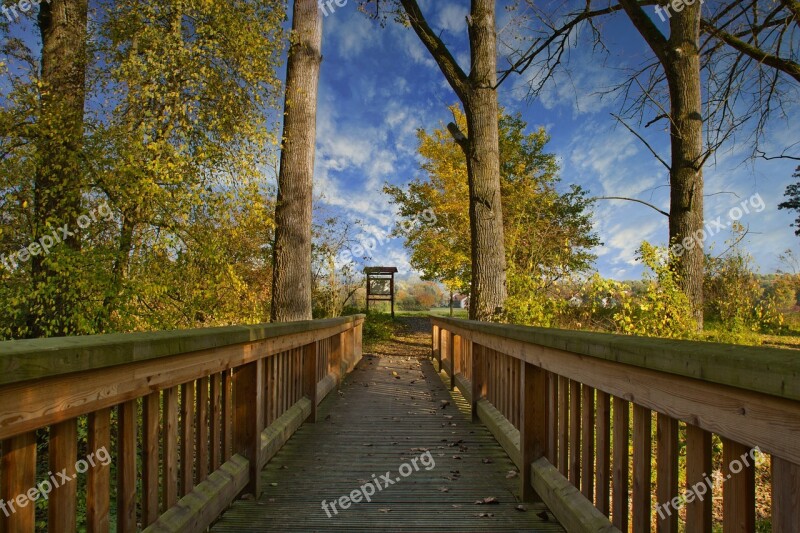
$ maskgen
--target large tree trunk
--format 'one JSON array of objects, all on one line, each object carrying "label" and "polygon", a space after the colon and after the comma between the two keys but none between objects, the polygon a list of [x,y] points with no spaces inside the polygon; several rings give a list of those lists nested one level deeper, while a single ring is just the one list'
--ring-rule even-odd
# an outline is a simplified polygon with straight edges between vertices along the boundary
[{"label": "large tree trunk", "polygon": [[[56,233],[61,237],[61,228],[66,228],[68,232],[78,232],[76,221],[81,212],[81,156],[84,120],[85,85],[87,58],[86,39],[88,0],[52,0],[40,4],[38,23],[42,40],[42,90],[40,114],[38,123],[37,168],[35,179],[34,222],[34,240]],[[31,259],[34,300],[29,317],[30,334],[35,337],[76,334],[78,328],[75,317],[78,298],[70,275],[75,271],[69,265],[80,248],[79,236],[75,233],[64,238],[66,253],[38,254]]]},{"label": "large tree trunk", "polygon": [[506,270],[500,180],[498,113],[498,101],[496,89],[496,49],[495,0],[473,0],[469,31],[471,47],[471,61],[473,68],[470,74],[470,89],[465,108],[469,138],[468,147],[468,158],[470,201],[470,217],[472,248],[472,264],[470,318],[476,320],[488,320],[501,311],[506,299]]},{"label": "large tree trunk", "polygon": [[271,315],[273,321],[279,322],[312,319],[311,288],[312,284],[311,263],[312,190],[315,152],[317,99],[319,74],[321,59],[322,20],[316,0],[294,0],[292,39],[288,57],[283,137],[277,195],[272,306]]},{"label": "large tree trunk", "polygon": [[704,220],[702,159],[703,155],[703,125],[701,91],[699,46],[700,26],[700,2],[677,13],[671,18],[671,32],[667,52],[672,60],[665,65],[670,90],[671,110],[671,127],[670,131],[672,156],[670,177],[671,193],[669,227],[670,243],[692,242],[691,249],[686,248],[675,264],[683,288],[690,301],[699,329],[703,328],[703,287],[704,271],[703,234]]},{"label": "large tree trunk", "polygon": [[682,11],[672,13],[670,20],[670,35],[667,40],[635,0],[619,0],[634,24],[656,55],[664,69],[670,90],[670,127],[671,145],[669,238],[672,245],[681,245],[682,252],[676,258],[675,269],[680,278],[681,285],[690,302],[699,329],[703,328],[703,282],[704,272],[703,235],[703,180],[702,167],[704,152],[702,132],[703,127],[699,49],[701,2],[686,4]]},{"label": "large tree trunk", "polygon": [[468,77],[461,69],[444,43],[430,28],[415,0],[400,0],[412,27],[437,63],[447,80],[462,102],[467,119],[468,138],[452,123],[448,127],[466,155],[470,195],[469,202],[471,234],[471,256],[472,262],[469,316],[475,320],[490,320],[502,311],[506,298],[506,268],[500,180],[498,117],[498,103],[496,89],[496,35],[495,0],[472,0],[470,16],[468,20],[472,70]]}]

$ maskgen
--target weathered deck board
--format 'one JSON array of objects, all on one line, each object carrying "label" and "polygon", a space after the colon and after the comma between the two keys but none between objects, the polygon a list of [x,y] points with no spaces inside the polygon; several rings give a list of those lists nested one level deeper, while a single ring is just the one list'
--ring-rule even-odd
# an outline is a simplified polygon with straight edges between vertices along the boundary
[{"label": "weathered deck board", "polygon": [[[258,500],[239,500],[225,513],[212,529],[217,532],[276,531],[523,531],[564,531],[542,504],[526,504],[527,511],[516,510],[519,477],[506,478],[515,466],[484,426],[471,422],[468,403],[456,392],[453,397],[426,359],[365,357],[338,394],[333,392],[320,407],[319,423],[303,425],[263,471],[264,495]],[[328,517],[321,504],[323,499],[330,502],[350,493],[373,478],[391,472],[391,479],[398,479],[400,466],[430,450],[436,466],[429,470],[418,460],[420,469],[372,496],[372,501],[355,504]],[[494,496],[500,504],[476,505],[475,500]],[[451,401],[450,405],[442,408],[442,400]]]}]

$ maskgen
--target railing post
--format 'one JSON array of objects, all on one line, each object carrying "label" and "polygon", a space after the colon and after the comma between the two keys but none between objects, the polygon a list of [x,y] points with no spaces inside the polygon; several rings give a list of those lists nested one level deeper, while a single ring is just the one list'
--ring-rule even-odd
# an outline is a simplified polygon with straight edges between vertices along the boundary
[{"label": "railing post", "polygon": [[472,342],[472,380],[471,409],[473,422],[478,422],[478,401],[486,396],[486,387],[484,359],[484,347],[478,343]]},{"label": "railing post", "polygon": [[256,498],[260,496],[261,491],[260,482],[260,444],[263,421],[262,411],[263,405],[264,384],[263,359],[259,359],[234,369],[233,377],[234,393],[234,429],[233,444],[234,452],[240,454],[249,461],[249,482],[245,490]]},{"label": "railing post", "polygon": [[[343,376],[346,372],[342,369],[347,365],[345,354],[346,356],[347,351],[344,345],[346,345],[344,332],[333,336],[330,346],[329,359],[329,369],[335,376],[337,386],[341,385]],[[313,357],[316,361],[316,347],[315,349],[315,353]]]},{"label": "railing post", "polygon": [[441,327],[439,327],[437,333],[437,340],[438,348],[436,356],[438,365],[436,370],[441,373],[442,367],[442,345],[443,331]]},{"label": "railing post", "polygon": [[[316,422],[317,418],[317,402],[318,404],[317,390],[318,345],[316,341],[303,346],[303,360],[304,364],[303,371],[303,389],[304,395],[308,397],[311,403],[311,412],[306,422]],[[332,360],[340,356],[341,352],[341,342],[334,342],[334,347],[330,356]],[[339,380],[339,375],[341,367],[338,360],[334,366],[331,360],[331,364],[337,373],[337,383]],[[335,338],[340,339],[340,335],[336,335]],[[339,349],[335,347],[338,343]],[[337,351],[339,355],[335,356]]]},{"label": "railing post", "polygon": [[355,360],[360,360],[363,354],[363,322],[358,324],[355,328],[354,333],[354,356]]},{"label": "railing post", "polygon": [[547,379],[546,372],[541,368],[520,359],[520,407],[522,411],[520,417],[521,495],[522,501],[532,501],[536,495],[532,485],[531,463],[547,454]]},{"label": "railing post", "polygon": [[447,332],[449,333],[448,340],[448,356],[450,368],[450,389],[451,391],[455,390],[455,349],[456,337],[458,336],[451,332]]},{"label": "railing post", "polygon": [[432,360],[436,358],[436,352],[438,348],[438,331],[439,327],[436,325],[432,325],[431,349],[431,358]]}]

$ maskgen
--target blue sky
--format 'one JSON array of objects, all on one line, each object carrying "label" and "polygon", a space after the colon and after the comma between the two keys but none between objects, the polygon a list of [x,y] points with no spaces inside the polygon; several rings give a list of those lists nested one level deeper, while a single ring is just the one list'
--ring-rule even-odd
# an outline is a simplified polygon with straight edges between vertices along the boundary
[{"label": "blue sky", "polygon": [[[395,222],[394,210],[381,190],[385,182],[401,185],[420,175],[415,133],[418,128],[432,129],[449,120],[447,107],[458,100],[412,30],[390,22],[383,28],[357,11],[356,0],[351,0],[324,18],[323,60],[320,87],[315,191],[324,210],[343,220],[361,220],[371,232],[384,231]],[[668,174],[645,147],[610,115],[619,111],[619,103],[597,93],[618,81],[618,67],[636,65],[649,54],[645,44],[623,16],[604,22],[610,55],[592,55],[591,46],[581,43],[570,51],[570,74],[560,74],[535,101],[527,98],[526,77],[511,77],[500,89],[500,102],[509,112],[521,112],[531,129],[544,126],[552,137],[547,149],[559,157],[563,189],[576,182],[594,195],[636,197],[668,210]],[[752,146],[744,143],[725,146],[705,169],[707,220],[720,219],[727,227],[730,209],[758,194],[765,208],[755,199],[740,221],[751,230],[744,244],[763,274],[780,268],[778,254],[790,248],[798,252],[798,239],[790,226],[794,215],[777,209],[797,162],[783,160],[746,162]],[[620,279],[639,278],[642,272],[635,260],[635,251],[642,240],[664,245],[667,240],[667,218],[644,206],[623,201],[599,201],[594,212],[594,225],[604,245],[596,249],[596,269],[604,276]],[[465,18],[470,3],[466,0],[420,1],[423,12],[465,70],[469,61]],[[774,153],[800,140],[800,121],[784,120],[770,125],[766,151]],[[372,252],[373,264],[396,265],[402,273],[409,272],[408,255],[399,239],[392,239]],[[669,160],[669,136],[663,126],[654,126],[645,131],[648,140],[664,159]],[[508,42],[514,35],[514,23],[499,3],[498,26],[500,41]],[[731,234],[726,228],[705,244],[721,251]],[[797,104],[787,114],[797,117]],[[728,190],[739,196],[715,193]]]}]

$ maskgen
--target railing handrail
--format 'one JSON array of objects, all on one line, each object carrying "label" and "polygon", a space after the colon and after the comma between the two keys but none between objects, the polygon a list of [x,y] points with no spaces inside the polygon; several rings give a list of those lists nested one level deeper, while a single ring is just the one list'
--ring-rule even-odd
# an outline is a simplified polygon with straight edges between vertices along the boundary
[{"label": "railing handrail", "polygon": [[[17,502],[18,507],[0,513],[0,530],[34,532],[36,525],[36,506],[26,505],[39,497],[43,485],[37,485],[39,428],[48,428],[47,468],[53,472],[86,474],[85,490],[76,484],[54,484],[46,494],[48,525],[52,530],[75,530],[78,513],[78,491],[85,495],[87,530],[106,530],[114,515],[118,531],[136,532],[139,524],[147,531],[204,531],[243,490],[257,498],[261,492],[261,469],[305,421],[316,422],[318,405],[361,360],[364,314],[334,319],[149,333],[120,334],[0,343],[0,469],[0,502]],[[79,451],[84,445],[91,455],[105,451],[109,459],[82,469]],[[116,462],[117,508],[113,513],[111,503],[111,462]],[[86,434],[78,433],[83,422]]]},{"label": "railing handrail", "polygon": [[187,353],[219,348],[326,329],[356,322],[365,318],[363,314],[344,317],[283,323],[272,323],[244,326],[234,326],[150,332],[124,333],[6,341],[0,342],[0,386],[38,379],[107,368],[122,365],[147,361]]},{"label": "railing handrail", "polygon": [[707,342],[632,336],[617,334],[545,328],[484,322],[431,315],[432,321],[469,331],[486,334],[590,357],[757,392],[791,400],[800,400],[800,355],[784,349],[735,345]]}]

